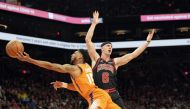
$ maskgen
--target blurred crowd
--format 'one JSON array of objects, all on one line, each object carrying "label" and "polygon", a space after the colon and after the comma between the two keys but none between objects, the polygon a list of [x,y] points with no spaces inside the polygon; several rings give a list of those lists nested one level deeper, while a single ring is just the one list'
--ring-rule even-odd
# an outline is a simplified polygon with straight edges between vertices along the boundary
[{"label": "blurred crowd", "polygon": [[[157,61],[153,63],[149,62],[143,63],[138,63],[138,65],[133,64],[129,67],[128,68],[128,73],[124,73],[127,74],[124,79],[120,78],[118,79],[122,79],[122,81],[118,83],[121,84],[123,90],[120,91],[123,96],[125,98],[128,109],[190,109],[190,103],[189,105],[190,97],[190,92],[189,94],[190,86],[190,77],[189,70],[190,64],[186,63],[187,64],[183,64],[183,62],[179,63],[176,60],[176,63],[170,61],[158,60]],[[161,61],[163,61],[166,63],[162,64],[160,63],[164,63]]]},{"label": "blurred crowd", "polygon": [[[190,105],[189,103],[190,99],[190,95],[189,92],[190,88],[189,84],[185,83],[176,83],[180,86],[173,86],[169,84],[165,83],[161,85],[154,85],[154,86],[149,84],[133,88],[131,88],[127,89],[127,94],[128,100],[127,98],[126,102],[128,109],[190,109]],[[179,80],[178,82],[180,82]]]},{"label": "blurred crowd", "polygon": [[[1,109],[86,109],[87,105],[83,99],[75,92],[64,89],[54,90],[50,83],[51,81],[55,81],[59,75],[46,70],[39,69],[33,68],[37,70],[31,71],[27,74],[21,72],[10,72],[10,70],[1,70],[0,89],[0,105]],[[188,80],[184,77],[185,76],[175,72],[171,73],[172,72],[160,72],[165,70],[164,69],[153,72],[154,67],[149,67],[150,70],[145,69],[141,69],[137,67],[136,70],[132,68],[133,72],[129,72],[125,80],[118,80],[119,88],[122,89],[120,92],[125,102],[128,109],[190,109],[190,103],[189,105],[190,98],[190,94],[189,92],[190,88]],[[39,70],[40,73],[33,73]],[[138,72],[140,73],[133,73]]]},{"label": "blurred crowd", "polygon": [[189,92],[190,88],[189,84],[181,81],[175,78],[174,79],[173,83],[168,83],[170,82],[165,81],[165,83],[159,84],[152,84],[150,80],[150,83],[137,86],[133,85],[134,86],[127,89],[126,88],[126,93],[125,95],[127,99],[126,100],[126,104],[127,102],[128,109],[190,109],[190,103],[189,105],[190,99],[190,94]]},{"label": "blurred crowd", "polygon": [[[124,66],[118,69],[117,76],[118,89],[122,98],[123,98],[128,109],[190,109],[190,72],[189,51],[186,46],[184,47],[174,48],[170,47],[169,49],[164,48],[151,51],[150,49],[136,59]],[[30,64],[14,60],[3,55],[0,59],[0,109],[87,109],[88,106],[84,99],[76,92],[71,91],[66,89],[61,89],[55,90],[50,83],[56,80],[62,81],[70,83],[71,82],[69,74],[61,74],[41,68],[35,66]],[[55,58],[51,58],[53,54],[49,54],[49,57],[39,58],[41,59],[51,61],[49,62],[65,63],[70,59],[62,56],[56,56],[64,59]],[[68,52],[66,52],[65,56],[68,56]]]},{"label": "blurred crowd", "polygon": [[0,109],[80,109],[83,103],[81,97],[75,92],[69,91],[65,89],[54,90],[54,89],[50,83],[55,80],[55,76],[49,71],[43,71],[43,70],[40,72],[46,72],[43,74],[38,72],[39,74],[34,73],[34,71],[15,71],[11,70],[11,73],[8,69],[6,73],[4,68],[4,70],[1,69],[0,90]]}]

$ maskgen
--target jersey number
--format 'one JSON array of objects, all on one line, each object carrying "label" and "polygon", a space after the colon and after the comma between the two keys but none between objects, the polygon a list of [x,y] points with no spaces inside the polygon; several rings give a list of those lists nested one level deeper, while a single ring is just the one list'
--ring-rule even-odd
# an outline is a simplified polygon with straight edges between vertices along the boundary
[{"label": "jersey number", "polygon": [[102,82],[104,83],[108,83],[109,81],[109,73],[107,72],[103,72],[102,75]]}]

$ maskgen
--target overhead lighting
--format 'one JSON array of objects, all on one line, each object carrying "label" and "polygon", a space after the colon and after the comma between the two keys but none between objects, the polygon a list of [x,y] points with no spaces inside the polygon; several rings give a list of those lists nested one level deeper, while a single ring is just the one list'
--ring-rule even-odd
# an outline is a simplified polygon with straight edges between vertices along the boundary
[{"label": "overhead lighting", "polygon": [[152,31],[152,29],[155,29],[155,33],[159,32],[160,31],[162,30],[158,28],[150,28],[148,29],[144,29],[143,31],[144,33],[148,33]]},{"label": "overhead lighting", "polygon": [[86,36],[87,32],[77,32],[76,35],[78,35],[80,37]]},{"label": "overhead lighting", "polygon": [[117,35],[125,35],[125,34],[130,32],[130,30],[116,30],[111,33],[113,33]]},{"label": "overhead lighting", "polygon": [[190,29],[190,27],[180,27],[176,29],[177,31],[184,32],[188,32]]}]

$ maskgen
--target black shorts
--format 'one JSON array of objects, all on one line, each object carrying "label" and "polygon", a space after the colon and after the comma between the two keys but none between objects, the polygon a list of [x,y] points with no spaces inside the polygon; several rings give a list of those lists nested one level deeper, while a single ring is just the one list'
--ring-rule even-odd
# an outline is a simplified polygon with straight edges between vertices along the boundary
[{"label": "black shorts", "polygon": [[126,109],[125,103],[123,101],[121,97],[120,97],[116,99],[112,99],[112,101],[118,105],[120,107],[122,108],[120,109]]}]

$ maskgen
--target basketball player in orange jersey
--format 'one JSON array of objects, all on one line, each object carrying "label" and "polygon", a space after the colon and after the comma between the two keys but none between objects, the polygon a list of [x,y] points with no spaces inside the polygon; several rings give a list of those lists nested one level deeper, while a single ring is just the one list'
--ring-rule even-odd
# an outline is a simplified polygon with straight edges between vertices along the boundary
[{"label": "basketball player in orange jersey", "polygon": [[92,70],[90,66],[85,62],[84,56],[86,56],[84,50],[78,50],[73,53],[71,57],[71,63],[73,64],[66,64],[62,65],[45,61],[37,60],[33,59],[26,53],[23,54],[20,52],[17,57],[18,60],[27,62],[49,70],[52,70],[61,73],[68,73],[70,74],[73,85],[69,88],[73,88],[74,89],[86,99],[89,105],[89,109],[120,109],[120,107],[114,103],[112,101],[110,97],[107,92],[101,89],[97,88],[97,87],[94,83],[92,75]]},{"label": "basketball player in orange jersey", "polygon": [[123,56],[111,59],[110,56],[112,52],[112,46],[111,42],[105,42],[101,44],[101,57],[96,51],[94,45],[92,41],[94,30],[99,21],[99,14],[96,10],[93,14],[93,20],[91,25],[88,31],[85,39],[88,52],[92,62],[93,74],[94,81],[97,86],[102,89],[103,89],[108,92],[112,99],[114,103],[118,104],[122,109],[126,109],[125,105],[118,92],[116,88],[116,76],[118,67],[119,67],[126,64],[132,60],[137,57],[146,49],[150,42],[153,36],[155,30],[153,29],[151,33],[149,33],[145,42],[133,52],[128,54],[126,54]]}]

